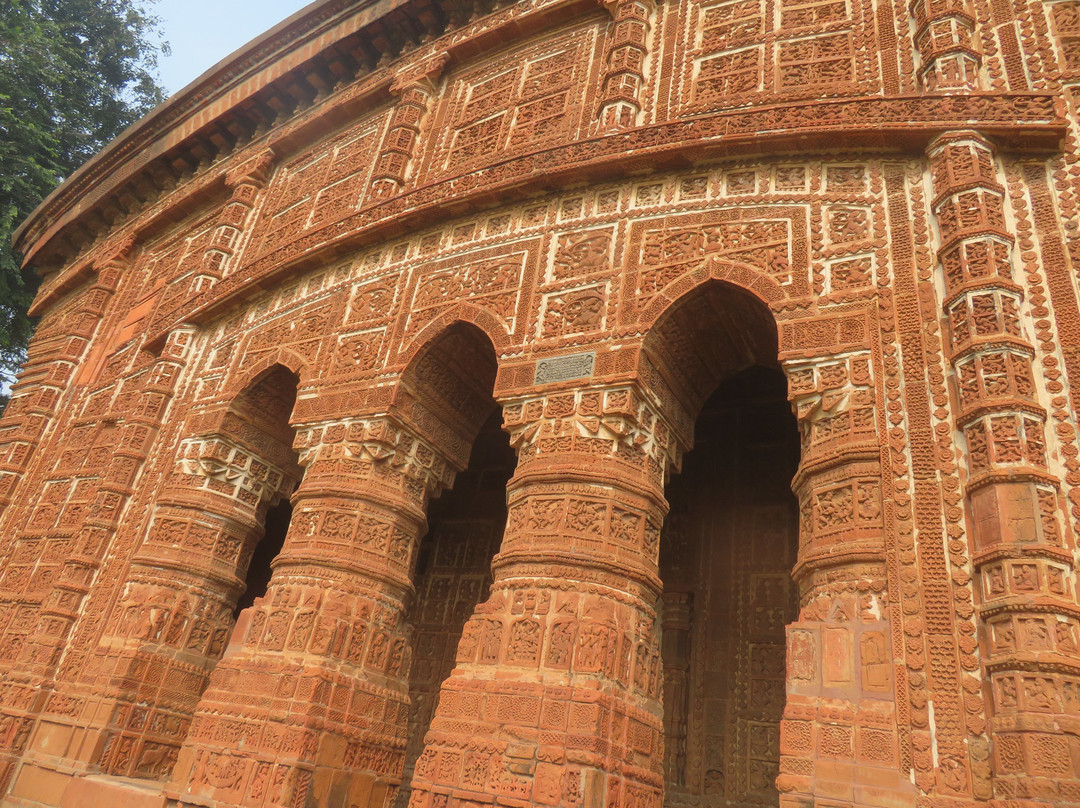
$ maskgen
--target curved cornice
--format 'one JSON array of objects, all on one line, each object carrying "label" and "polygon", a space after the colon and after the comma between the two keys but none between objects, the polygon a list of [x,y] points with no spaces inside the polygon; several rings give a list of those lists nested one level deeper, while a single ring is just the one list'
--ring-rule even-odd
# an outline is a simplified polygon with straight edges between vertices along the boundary
[{"label": "curved cornice", "polygon": [[299,66],[323,49],[407,4],[410,0],[317,0],[231,54],[128,128],[56,188],[15,231],[13,243],[30,261],[38,247],[96,203],[131,171],[168,152],[220,115],[271,84],[278,77]]}]

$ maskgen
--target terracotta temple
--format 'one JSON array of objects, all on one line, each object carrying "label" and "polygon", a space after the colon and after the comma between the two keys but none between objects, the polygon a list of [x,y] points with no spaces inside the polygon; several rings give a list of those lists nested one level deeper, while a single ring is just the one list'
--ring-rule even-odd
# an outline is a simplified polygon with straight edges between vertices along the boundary
[{"label": "terracotta temple", "polygon": [[7,808],[955,808],[1080,806],[1080,438],[1076,429],[1080,388],[1080,0],[320,0],[239,51],[127,131],[59,188],[18,231],[15,244],[44,277],[32,314],[42,319],[0,426],[0,804]]}]

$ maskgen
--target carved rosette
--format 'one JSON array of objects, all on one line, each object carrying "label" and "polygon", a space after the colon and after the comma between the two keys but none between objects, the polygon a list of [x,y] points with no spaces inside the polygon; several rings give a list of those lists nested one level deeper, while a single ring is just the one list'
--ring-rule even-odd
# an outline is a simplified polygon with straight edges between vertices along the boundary
[{"label": "carved rosette", "polygon": [[974,133],[962,132],[940,137],[928,150],[935,196],[933,206],[942,235],[938,256],[945,287],[944,311],[948,321],[957,410],[957,427],[963,436],[969,472],[966,491],[972,539],[983,663],[992,689],[993,715],[991,725],[995,797],[1011,799],[1075,800],[1077,771],[1070,761],[1068,739],[1056,725],[1070,692],[1080,692],[1080,614],[1071,582],[1073,565],[1059,481],[1048,465],[1045,434],[1046,412],[1038,401],[1032,365],[1034,354],[1023,315],[1024,289],[1013,280],[1013,238],[1006,228],[1004,197],[990,144]]}]

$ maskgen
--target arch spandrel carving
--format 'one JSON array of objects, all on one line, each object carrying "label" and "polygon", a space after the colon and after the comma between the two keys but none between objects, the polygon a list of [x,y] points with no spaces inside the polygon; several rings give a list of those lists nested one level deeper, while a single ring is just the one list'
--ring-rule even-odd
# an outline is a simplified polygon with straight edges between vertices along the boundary
[{"label": "arch spandrel carving", "polygon": [[[654,296],[663,295],[673,299],[693,285],[683,277],[694,271],[711,273],[744,287],[756,286],[755,294],[770,304],[778,303],[781,299],[806,297],[810,292],[810,263],[806,207],[751,205],[633,222],[629,231],[628,269],[636,278],[636,284],[623,293],[632,294],[643,318],[650,319],[645,312],[653,308],[653,319],[659,311],[650,304]],[[681,290],[669,289],[670,284],[680,284]]]}]

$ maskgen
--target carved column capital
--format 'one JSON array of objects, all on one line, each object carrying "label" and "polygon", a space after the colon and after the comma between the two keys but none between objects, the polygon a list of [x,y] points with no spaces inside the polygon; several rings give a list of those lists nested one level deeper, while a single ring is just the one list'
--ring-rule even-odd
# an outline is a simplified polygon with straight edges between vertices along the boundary
[{"label": "carved column capital", "polygon": [[182,446],[176,470],[193,482],[201,481],[200,486],[217,493],[232,496],[253,510],[273,499],[291,494],[299,479],[296,469],[280,468],[269,464],[261,457],[226,435],[216,434],[187,440]]},{"label": "carved column capital", "polygon": [[522,397],[503,402],[504,428],[510,433],[512,446],[519,452],[519,463],[524,464],[541,456],[571,453],[622,460],[643,467],[656,481],[662,481],[673,471],[678,470],[685,447],[680,444],[659,408],[633,384],[595,387]]},{"label": "carved column capital", "polygon": [[877,437],[872,356],[867,352],[853,354],[843,359],[829,357],[807,361],[792,361],[785,364],[785,371],[788,379],[789,399],[793,404],[802,436],[803,467],[829,454],[862,446],[877,447]]},{"label": "carved column capital", "polygon": [[372,479],[385,484],[400,485],[420,499],[437,495],[452,485],[457,466],[433,445],[393,415],[377,415],[324,422],[299,428],[294,446],[299,452],[301,465],[305,467],[309,475],[340,477],[346,475],[355,480]]}]

